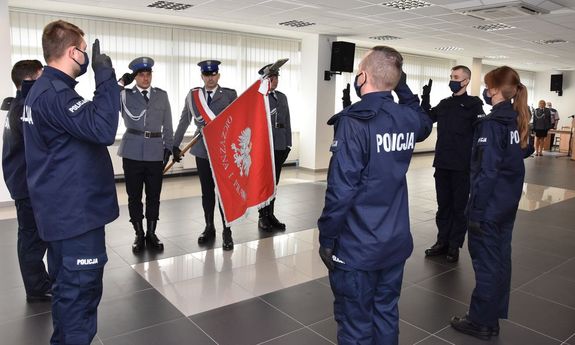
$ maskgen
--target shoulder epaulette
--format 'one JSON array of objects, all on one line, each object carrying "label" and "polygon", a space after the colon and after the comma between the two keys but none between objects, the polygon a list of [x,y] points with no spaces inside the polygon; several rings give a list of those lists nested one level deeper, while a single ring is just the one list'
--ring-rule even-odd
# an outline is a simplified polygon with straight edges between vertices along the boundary
[{"label": "shoulder epaulette", "polygon": [[52,86],[56,92],[60,92],[64,90],[69,89],[69,87],[66,83],[61,80],[57,79],[55,79],[51,81]]}]

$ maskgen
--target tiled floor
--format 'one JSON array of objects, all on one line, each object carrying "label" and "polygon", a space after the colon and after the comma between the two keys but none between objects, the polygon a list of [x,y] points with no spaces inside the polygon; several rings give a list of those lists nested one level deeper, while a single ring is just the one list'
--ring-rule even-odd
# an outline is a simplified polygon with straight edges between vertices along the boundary
[{"label": "tiled floor", "polygon": [[[316,222],[322,208],[325,188],[325,173],[312,173],[298,168],[287,168],[278,191],[277,216],[289,225],[285,233],[268,234],[257,232],[256,215],[251,215],[242,225],[233,228],[236,245],[234,252],[222,252],[220,236],[212,248],[200,247],[195,240],[204,227],[197,177],[167,178],[164,190],[158,232],[165,244],[165,252],[133,255],[129,246],[134,237],[127,216],[123,184],[118,185],[122,216],[107,228],[108,261],[104,278],[104,294],[99,310],[99,332],[94,344],[178,345],[183,344],[276,344],[319,345],[336,343],[336,324],[332,316],[332,296],[325,269],[317,255],[318,248]],[[450,264],[441,259],[424,259],[423,250],[435,240],[434,216],[436,207],[430,155],[417,155],[408,174],[412,230],[416,249],[406,263],[400,309],[400,344],[432,345],[437,344],[575,345],[575,197],[575,163],[564,158],[539,157],[526,160],[527,173],[523,199],[514,230],[512,289],[510,319],[501,322],[501,335],[488,343],[454,332],[449,326],[450,316],[463,314],[467,309],[475,278],[468,252],[463,248],[459,264]],[[47,344],[51,331],[50,306],[45,304],[26,304],[16,257],[16,223],[9,208],[0,211],[0,236],[0,334],[0,344]]]}]

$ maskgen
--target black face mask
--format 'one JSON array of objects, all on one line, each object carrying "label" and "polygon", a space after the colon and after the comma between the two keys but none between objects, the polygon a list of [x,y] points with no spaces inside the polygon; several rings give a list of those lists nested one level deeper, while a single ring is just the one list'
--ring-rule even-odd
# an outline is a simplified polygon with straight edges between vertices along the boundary
[{"label": "black face mask", "polygon": [[77,77],[78,77],[86,73],[89,63],[89,59],[88,54],[84,51],[80,50],[79,48],[74,48],[77,50],[83,53],[84,57],[84,63],[82,64],[78,63],[78,61],[74,59],[73,59],[80,67],[80,72]]},{"label": "black face mask", "polygon": [[27,97],[26,96],[33,85],[35,81],[36,80],[23,80],[21,86],[21,92],[23,97]]},{"label": "black face mask", "polygon": [[361,89],[365,84],[367,80],[366,78],[365,80],[361,85],[357,85],[358,79],[364,72],[361,73],[355,76],[354,84],[354,88],[357,96],[360,98],[361,98]]},{"label": "black face mask", "polygon": [[453,93],[457,93],[464,87],[460,84],[464,81],[460,81],[450,80],[449,85],[450,88]]},{"label": "black face mask", "polygon": [[492,97],[490,96],[488,96],[488,89],[484,89],[483,94],[483,98],[486,104],[488,105],[492,105]]}]

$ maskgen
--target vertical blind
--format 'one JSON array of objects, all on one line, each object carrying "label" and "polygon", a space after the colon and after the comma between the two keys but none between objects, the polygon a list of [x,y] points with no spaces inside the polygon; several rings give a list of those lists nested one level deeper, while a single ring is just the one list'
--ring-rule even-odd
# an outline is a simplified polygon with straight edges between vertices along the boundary
[{"label": "vertical blind", "polygon": [[[51,21],[62,19],[78,25],[85,33],[89,56],[91,56],[91,44],[96,38],[100,39],[102,52],[111,57],[118,77],[129,71],[128,65],[131,60],[140,56],[149,56],[155,60],[152,85],[167,91],[170,101],[174,126],[176,126],[190,88],[203,85],[197,63],[202,60],[213,59],[220,60],[221,86],[236,89],[239,95],[260,76],[256,73],[263,66],[281,58],[290,58],[289,62],[281,69],[280,83],[278,89],[287,94],[290,105],[292,118],[292,130],[299,131],[298,112],[300,93],[299,83],[300,77],[300,41],[292,39],[227,32],[222,32],[175,26],[121,21],[105,18],[80,17],[63,14],[49,14],[32,12],[25,10],[11,9],[10,15],[12,50],[12,63],[24,59],[36,59],[43,61],[41,38],[43,28]],[[78,79],[77,92],[86,98],[92,98],[94,87],[93,71],[89,68],[87,73]],[[121,121],[119,129],[120,134],[125,130]],[[196,128],[188,128],[192,133]]]}]

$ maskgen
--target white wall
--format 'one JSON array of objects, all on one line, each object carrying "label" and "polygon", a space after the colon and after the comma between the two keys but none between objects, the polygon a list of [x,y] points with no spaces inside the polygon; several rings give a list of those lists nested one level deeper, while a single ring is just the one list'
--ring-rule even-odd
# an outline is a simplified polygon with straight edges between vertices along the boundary
[{"label": "white wall", "polygon": [[[562,72],[550,71],[536,73],[534,95],[533,99],[535,103],[542,99],[546,101],[552,102],[553,107],[558,111],[560,118],[558,129],[562,126],[571,126],[571,119],[567,118],[575,113],[575,71],[566,71]],[[561,97],[555,92],[550,91],[550,78],[551,74],[563,74],[563,93]],[[534,104],[535,108],[538,104]]]},{"label": "white wall", "polygon": [[323,81],[324,70],[330,70],[331,44],[336,38],[332,36],[316,35],[309,35],[303,38],[301,52],[303,61],[301,70],[302,76],[302,101],[300,123],[300,167],[316,170],[328,168],[330,156],[329,148],[333,137],[333,128],[326,124],[327,120],[334,114],[335,80]]},{"label": "white wall", "polygon": [[[13,96],[13,89],[10,76],[11,70],[11,57],[10,30],[10,26],[8,6],[8,0],[0,0],[0,40],[4,47],[0,51],[0,102],[6,97]],[[11,202],[11,199],[8,191],[4,183],[0,183],[0,204]],[[5,111],[0,111],[0,123],[4,124],[6,113]],[[0,148],[2,145],[2,138],[0,135]],[[2,169],[0,164],[0,174]]]}]

